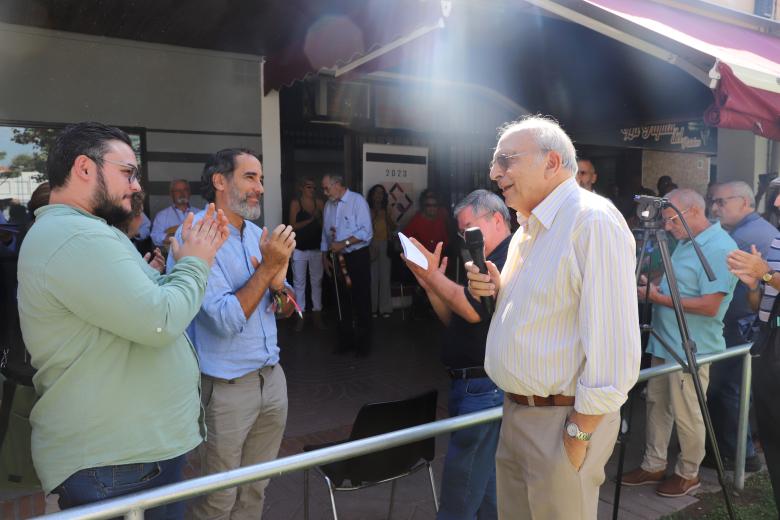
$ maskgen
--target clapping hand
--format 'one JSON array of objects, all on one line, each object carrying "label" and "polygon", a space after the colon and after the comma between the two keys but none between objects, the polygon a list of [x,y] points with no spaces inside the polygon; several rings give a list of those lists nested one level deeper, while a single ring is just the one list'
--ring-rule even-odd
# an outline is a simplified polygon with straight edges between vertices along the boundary
[{"label": "clapping hand", "polygon": [[215,207],[213,203],[208,205],[205,216],[193,225],[194,214],[189,213],[183,222],[181,235],[182,241],[181,245],[174,236],[170,243],[171,251],[176,261],[186,256],[194,256],[202,259],[211,265],[216,254],[219,249],[229,236],[228,220],[222,210],[215,211]]}]

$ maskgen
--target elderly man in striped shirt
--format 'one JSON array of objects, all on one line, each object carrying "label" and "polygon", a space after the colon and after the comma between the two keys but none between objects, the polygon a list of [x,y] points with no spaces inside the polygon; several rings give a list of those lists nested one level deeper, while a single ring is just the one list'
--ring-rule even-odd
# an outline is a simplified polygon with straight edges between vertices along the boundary
[{"label": "elderly man in striped shirt", "polygon": [[487,340],[485,366],[488,375],[505,391],[504,416],[496,458],[499,517],[504,519],[557,518],[597,518],[598,490],[604,479],[604,467],[613,449],[619,426],[619,409],[637,378],[641,353],[634,273],[636,243],[622,216],[609,200],[579,188],[574,176],[577,171],[576,152],[570,139],[555,121],[535,115],[510,124],[502,129],[489,174],[500,188],[508,205],[517,211],[520,227],[513,237],[502,272],[488,261],[488,274],[480,274],[473,264],[467,264],[470,291],[474,297],[498,297]]}]

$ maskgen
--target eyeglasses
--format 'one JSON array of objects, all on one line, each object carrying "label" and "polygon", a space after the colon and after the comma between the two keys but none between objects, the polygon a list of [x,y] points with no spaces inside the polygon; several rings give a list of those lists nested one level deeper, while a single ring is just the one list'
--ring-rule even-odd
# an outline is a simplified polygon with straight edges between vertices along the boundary
[{"label": "eyeglasses", "polygon": [[680,213],[664,219],[664,224],[668,224],[673,222],[681,216],[688,212],[691,209],[689,208],[685,210],[684,210]]},{"label": "eyeglasses", "polygon": [[717,198],[711,199],[711,203],[718,206],[723,207],[726,205],[726,201],[732,199],[739,198],[743,198],[740,196],[728,196],[730,197]]},{"label": "eyeglasses", "polygon": [[530,154],[537,153],[537,151],[527,151],[513,154],[501,154],[494,156],[494,157],[490,164],[490,170],[497,166],[503,171],[507,171],[511,163],[510,159],[521,156]]},{"label": "eyeglasses", "polygon": [[115,161],[110,160],[105,158],[101,158],[100,160],[90,157],[90,158],[97,163],[105,162],[119,166],[125,169],[125,170],[129,170],[129,174],[127,176],[129,185],[131,185],[135,182],[138,182],[140,185],[140,171],[138,166],[126,163]]}]

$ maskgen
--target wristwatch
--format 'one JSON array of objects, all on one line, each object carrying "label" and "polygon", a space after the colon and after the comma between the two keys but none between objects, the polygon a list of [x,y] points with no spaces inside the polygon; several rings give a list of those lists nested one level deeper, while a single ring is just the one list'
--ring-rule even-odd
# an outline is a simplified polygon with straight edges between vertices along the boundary
[{"label": "wristwatch", "polygon": [[345,247],[349,247],[350,246],[350,242],[349,239],[346,239],[345,242]]},{"label": "wristwatch", "polygon": [[565,432],[571,437],[583,441],[590,441],[592,434],[590,433],[586,433],[581,431],[576,423],[567,420],[565,427]]},{"label": "wristwatch", "polygon": [[769,271],[762,276],[762,280],[767,283],[771,282],[773,278],[773,275],[778,271],[770,269]]}]

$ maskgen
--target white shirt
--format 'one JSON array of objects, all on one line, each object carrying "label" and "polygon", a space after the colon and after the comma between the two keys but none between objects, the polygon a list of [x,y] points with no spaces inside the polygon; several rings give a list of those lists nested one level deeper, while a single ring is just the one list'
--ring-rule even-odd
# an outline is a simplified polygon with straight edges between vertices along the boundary
[{"label": "white shirt", "polygon": [[580,188],[572,177],[560,185],[537,206],[512,237],[505,265],[501,273],[501,286],[487,341],[485,368],[492,380],[505,391],[521,395],[548,396],[558,394],[575,395],[575,409],[582,414],[600,415],[618,410],[626,399],[627,393],[637,380],[641,354],[635,273],[635,241],[623,217],[609,200]]}]

